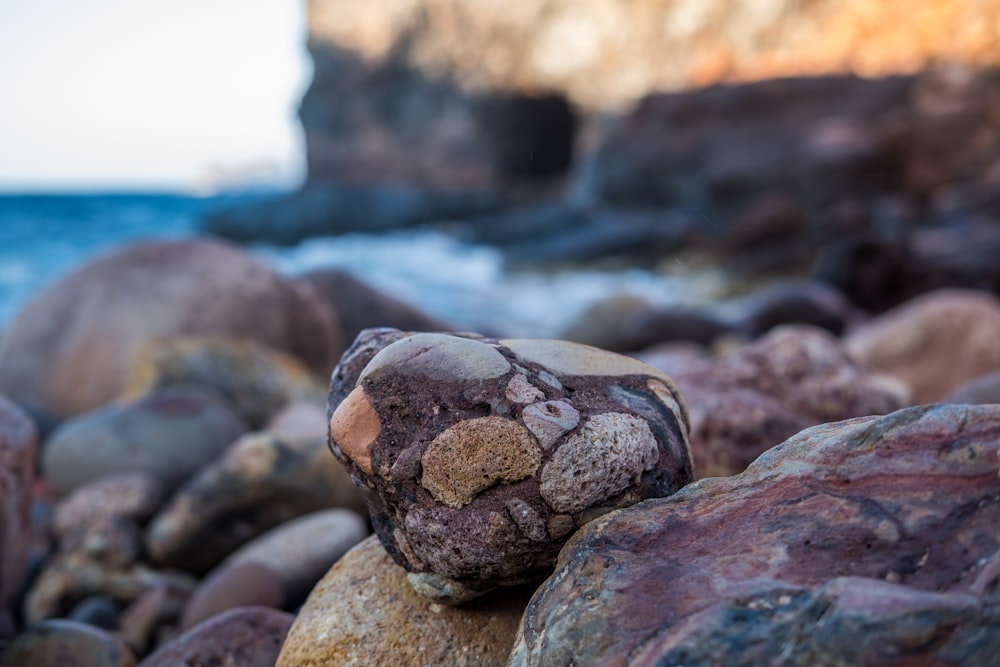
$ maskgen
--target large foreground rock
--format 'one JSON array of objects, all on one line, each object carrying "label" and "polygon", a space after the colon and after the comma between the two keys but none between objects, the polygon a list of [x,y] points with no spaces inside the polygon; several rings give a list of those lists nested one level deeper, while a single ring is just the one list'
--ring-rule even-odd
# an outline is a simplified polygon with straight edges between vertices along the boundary
[{"label": "large foreground rock", "polygon": [[538,590],[526,610],[510,664],[514,666],[584,664],[620,665],[711,664],[723,665],[904,664],[989,665],[1000,650],[1000,610],[996,583],[1000,574],[1000,480],[997,473],[1000,450],[1000,406],[947,406],[912,407],[883,417],[860,418],[810,428],[769,451],[737,477],[704,479],[665,499],[651,500],[593,521],[576,534],[561,552],[557,570]]},{"label": "large foreground rock", "polygon": [[566,341],[517,339],[497,340],[468,335],[406,333],[390,329],[368,329],[359,336],[334,373],[329,402],[331,449],[367,493],[373,524],[388,552],[411,572],[409,579],[419,593],[437,601],[461,602],[494,587],[520,584],[546,575],[569,532],[595,516],[649,498],[669,495],[692,479],[686,414],[670,378],[656,368],[629,357]]},{"label": "large foreground rock", "polygon": [[300,611],[286,639],[277,663],[281,667],[312,665],[422,667],[426,665],[447,665],[457,667],[491,667],[505,664],[522,611],[530,593],[523,589],[512,589],[477,600],[464,607],[448,607],[430,603],[416,594],[409,585],[405,570],[394,562],[373,535],[346,554],[317,585]]},{"label": "large foreground rock", "polygon": [[304,284],[287,279],[259,260],[232,245],[202,239],[196,240],[138,243],[120,248],[85,263],[37,295],[13,319],[0,342],[0,390],[46,421],[56,421],[107,404],[121,393],[133,356],[149,339],[179,336],[222,336],[247,339],[297,356],[322,377],[332,369],[343,348],[332,309]]}]

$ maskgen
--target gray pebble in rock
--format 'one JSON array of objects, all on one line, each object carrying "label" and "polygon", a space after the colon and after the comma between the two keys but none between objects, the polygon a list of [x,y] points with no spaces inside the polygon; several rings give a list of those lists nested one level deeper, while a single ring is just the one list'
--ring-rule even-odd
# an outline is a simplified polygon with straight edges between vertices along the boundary
[{"label": "gray pebble in rock", "polygon": [[526,406],[522,412],[521,417],[525,425],[534,435],[544,449],[548,449],[563,435],[577,426],[580,420],[580,413],[567,401],[557,400],[559,401],[547,401]]}]

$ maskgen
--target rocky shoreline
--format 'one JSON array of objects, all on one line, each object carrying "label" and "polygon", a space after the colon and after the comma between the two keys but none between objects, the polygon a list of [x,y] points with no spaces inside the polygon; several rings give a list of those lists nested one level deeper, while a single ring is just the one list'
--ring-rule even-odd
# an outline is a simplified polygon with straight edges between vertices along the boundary
[{"label": "rocky shoreline", "polygon": [[[781,654],[780,664],[899,664],[900,660],[960,665],[989,665],[999,648],[998,554],[1000,549],[1000,299],[983,291],[953,288],[928,292],[880,315],[866,314],[827,284],[802,283],[761,291],[725,313],[655,312],[626,319],[613,309],[589,313],[589,342],[518,340],[443,333],[447,326],[339,274],[284,278],[235,246],[209,239],[129,245],[81,266],[34,299],[6,329],[0,348],[0,442],[3,482],[2,665],[166,665],[186,661],[282,664],[762,664]],[[98,312],[86,301],[89,294],[102,295]]]}]

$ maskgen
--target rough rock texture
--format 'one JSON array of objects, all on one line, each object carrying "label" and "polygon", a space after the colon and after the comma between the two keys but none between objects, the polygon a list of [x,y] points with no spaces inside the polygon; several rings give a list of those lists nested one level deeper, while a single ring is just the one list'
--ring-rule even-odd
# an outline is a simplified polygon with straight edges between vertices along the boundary
[{"label": "rough rock texture", "polygon": [[561,553],[555,573],[539,588],[526,609],[510,666],[579,664],[630,665],[696,664],[751,665],[868,664],[989,665],[1000,647],[1000,610],[997,585],[1000,574],[1000,406],[925,406],[905,409],[883,417],[866,417],[812,427],[765,453],[740,476],[700,480],[668,498],[651,500],[598,518],[576,533]]},{"label": "rough rock texture", "polygon": [[376,537],[372,536],[346,554],[317,585],[301,609],[288,635],[277,663],[281,667],[296,667],[308,665],[393,665],[399,667],[421,667],[425,665],[453,665],[457,667],[498,667],[505,664],[521,613],[531,592],[524,589],[507,589],[482,598],[460,608],[430,604],[415,593],[407,581],[406,572],[392,560]]},{"label": "rough rock texture", "polygon": [[131,365],[123,394],[119,400],[135,399],[156,390],[179,385],[194,385],[213,390],[228,400],[252,429],[258,429],[290,402],[310,401],[322,404],[326,393],[326,386],[317,379],[322,376],[309,369],[298,358],[252,341],[217,337],[213,338],[176,338],[150,341],[140,349]]},{"label": "rough rock texture", "polygon": [[60,619],[53,619],[31,626],[0,654],[0,663],[12,667],[26,666],[45,667],[58,665],[62,667],[133,667],[137,664],[135,656],[124,642],[109,633],[84,623]]},{"label": "rough rock texture", "polygon": [[860,365],[894,375],[905,381],[913,389],[913,403],[927,403],[939,400],[966,380],[1000,369],[1000,301],[992,294],[970,290],[944,289],[916,298],[888,312],[853,331],[846,339],[846,349]]},{"label": "rough rock texture", "polygon": [[285,521],[314,511],[335,507],[347,507],[364,512],[364,504],[343,466],[329,455],[324,440],[312,438],[286,438],[262,432],[248,434],[232,445],[224,455],[206,466],[180,489],[148,526],[144,542],[149,554],[156,563],[196,572],[206,572],[243,544]]},{"label": "rough rock texture", "polygon": [[121,393],[133,356],[149,339],[179,336],[224,336],[250,339],[298,357],[322,377],[332,369],[343,348],[333,312],[313,291],[278,274],[268,265],[232,245],[203,239],[130,244],[85,263],[34,297],[9,324],[0,343],[0,389],[48,424],[107,404]]},{"label": "rough rock texture", "polygon": [[691,424],[691,447],[698,476],[730,475],[741,471],[762,452],[808,426],[846,418],[891,412],[908,404],[908,389],[898,381],[871,373],[853,363],[838,340],[826,331],[807,326],[791,325],[776,328],[758,340],[715,358],[693,363],[673,375],[689,409]]},{"label": "rough rock texture", "polygon": [[222,613],[195,627],[160,648],[142,661],[141,667],[174,667],[178,665],[244,665],[250,667],[272,667],[275,663],[283,642],[295,618],[286,612],[264,607],[241,607]]},{"label": "rough rock texture", "polygon": [[540,576],[549,568],[567,533],[596,515],[649,497],[668,496],[693,478],[687,441],[687,417],[669,376],[637,360],[579,344],[548,340],[499,340],[444,334],[408,334],[388,328],[363,331],[335,370],[329,402],[331,448],[367,493],[373,525],[390,554],[411,572],[410,581],[424,596],[457,603],[498,585],[516,585]]},{"label": "rough rock texture", "polygon": [[37,443],[37,435],[35,427],[28,415],[16,405],[0,395],[0,545],[4,545],[0,551],[0,609],[6,608],[19,588],[27,562],[27,556],[31,541],[31,507]]},{"label": "rough rock texture", "polygon": [[247,426],[229,404],[214,393],[192,387],[177,387],[152,393],[135,402],[109,405],[63,422],[46,440],[42,455],[42,471],[48,482],[62,495],[105,476],[136,472],[150,474],[171,491],[223,452],[247,430]]}]

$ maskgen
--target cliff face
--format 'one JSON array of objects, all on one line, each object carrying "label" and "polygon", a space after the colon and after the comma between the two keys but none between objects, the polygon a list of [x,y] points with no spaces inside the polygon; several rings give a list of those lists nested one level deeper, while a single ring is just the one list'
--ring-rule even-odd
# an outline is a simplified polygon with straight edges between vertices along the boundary
[{"label": "cliff face", "polygon": [[301,116],[307,139],[309,179],[355,183],[390,182],[438,188],[492,186],[523,175],[526,160],[544,175],[565,168],[574,139],[573,111],[585,119],[596,113],[626,109],[644,94],[720,82],[809,74],[857,73],[867,77],[914,71],[939,60],[983,65],[1000,62],[1000,0],[938,0],[916,4],[899,0],[763,0],[751,3],[732,0],[480,0],[468,3],[461,0],[308,0],[309,47],[315,62],[315,78],[302,103]]}]

